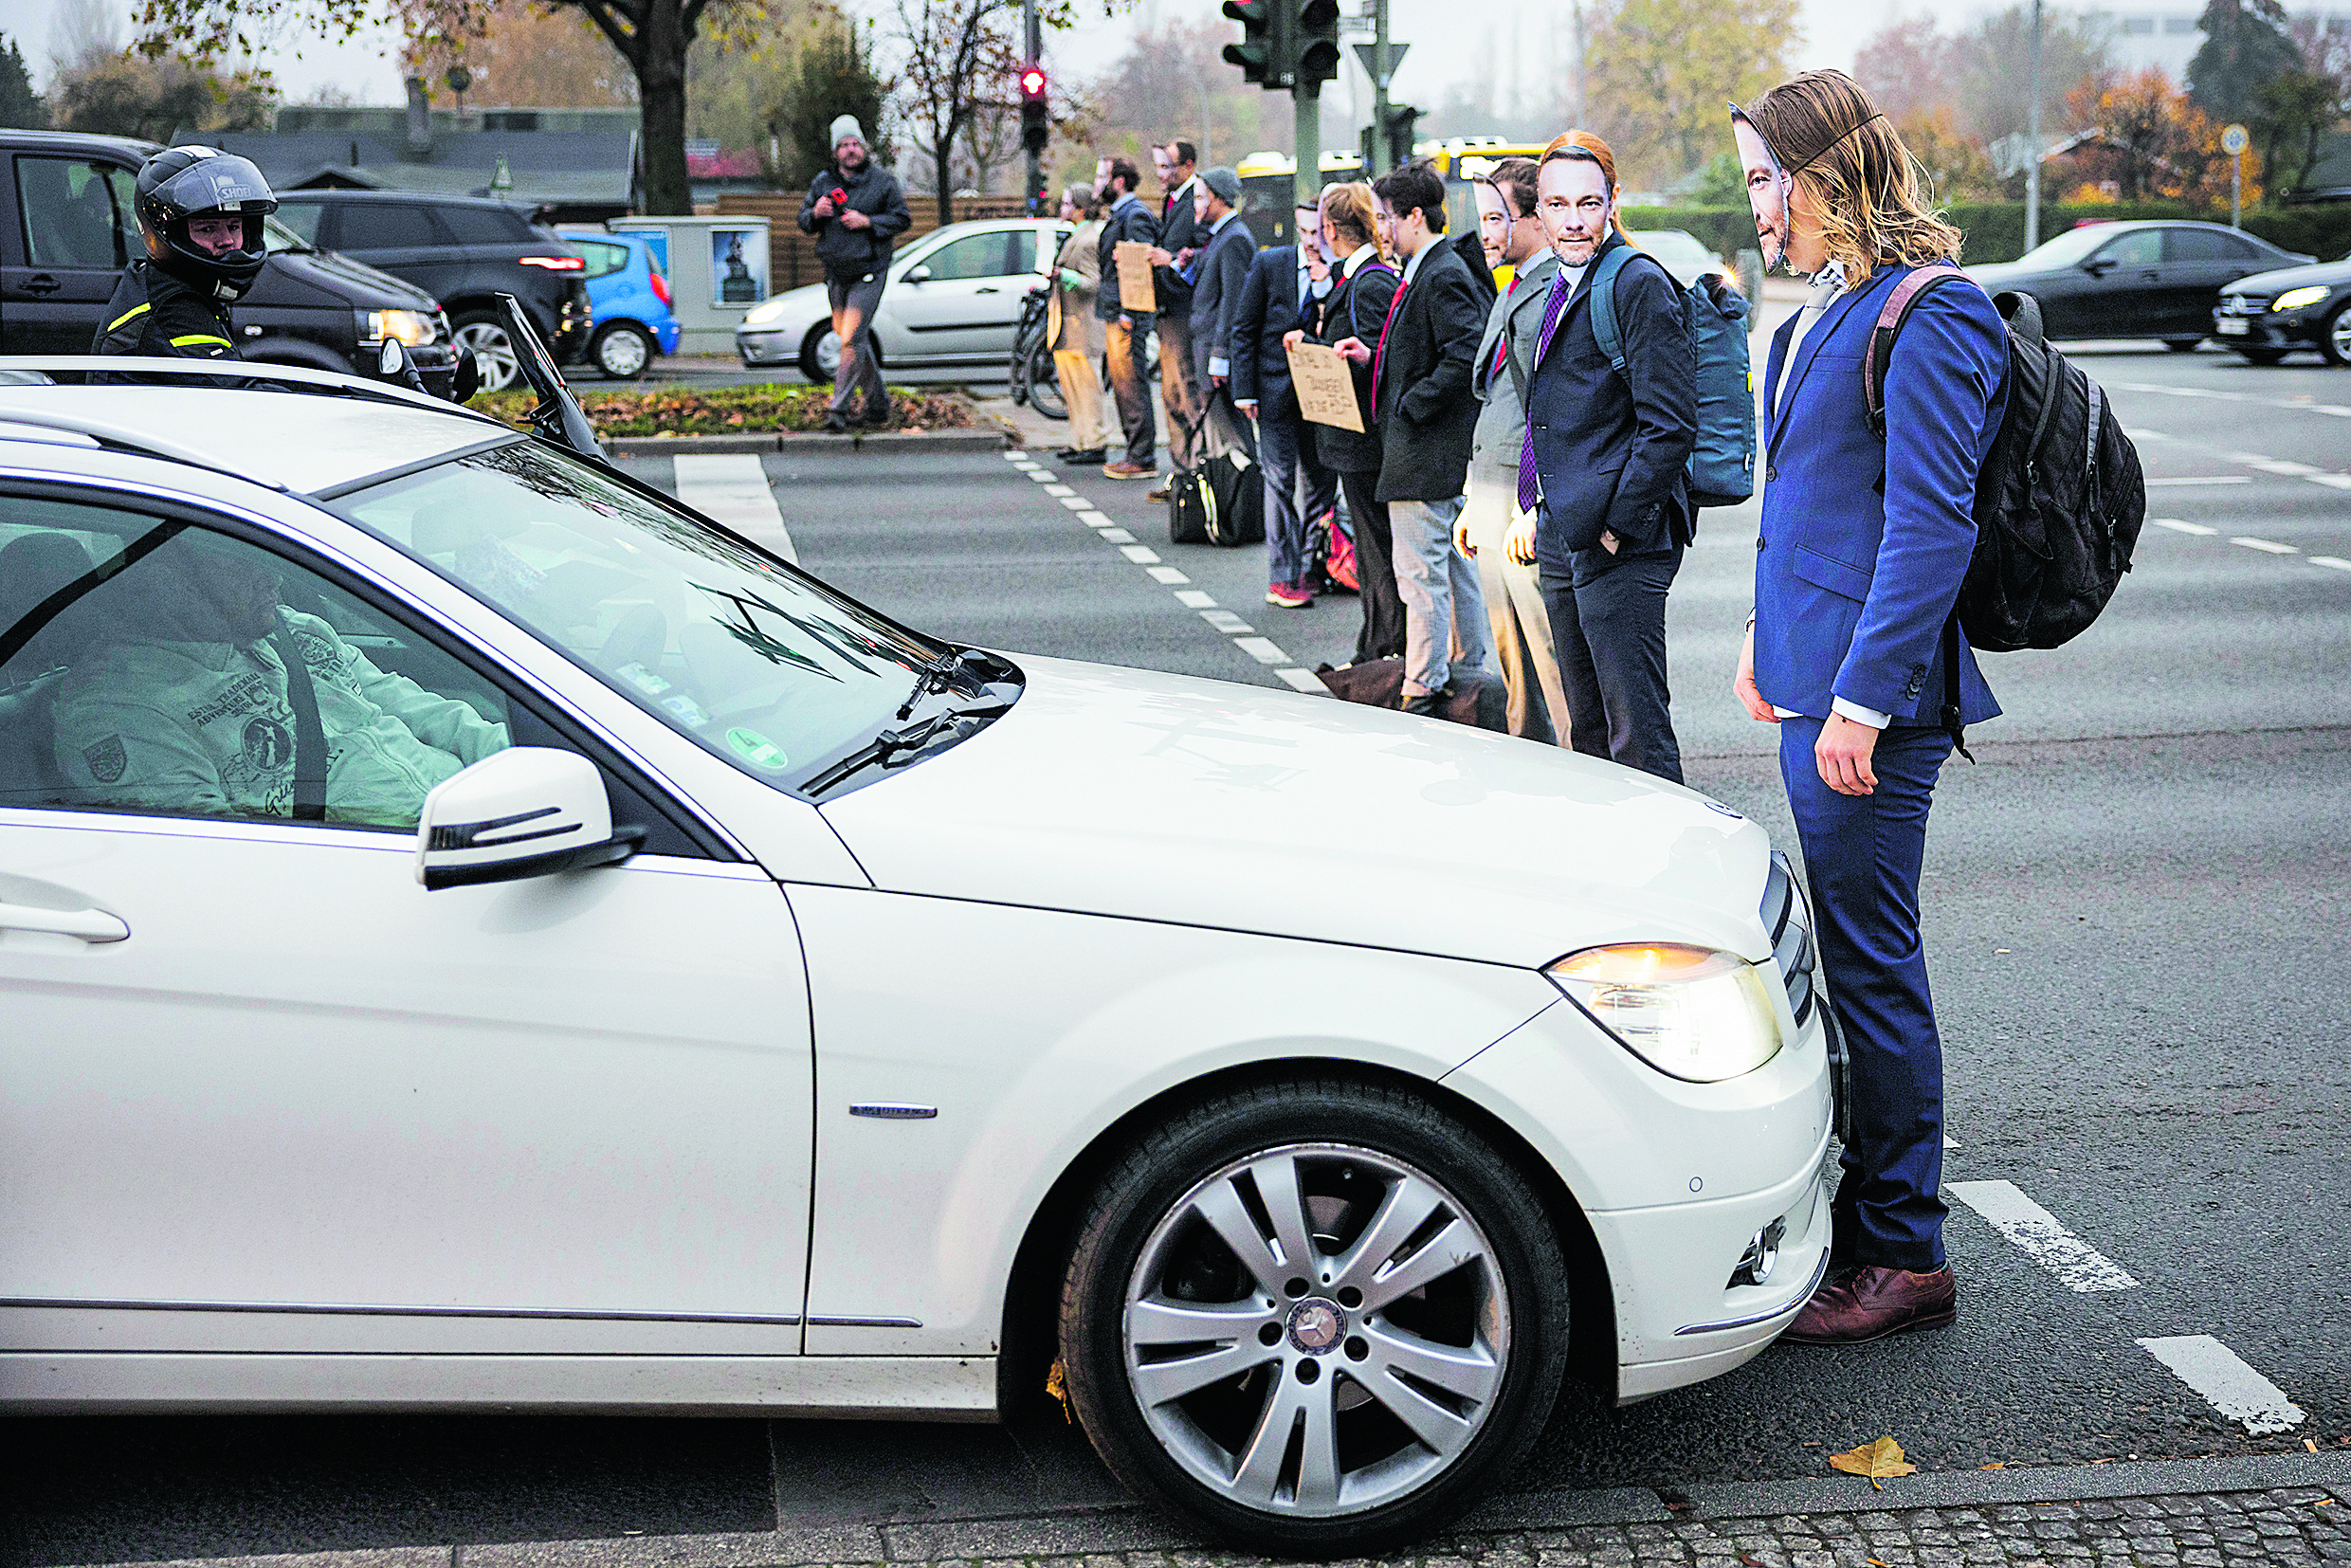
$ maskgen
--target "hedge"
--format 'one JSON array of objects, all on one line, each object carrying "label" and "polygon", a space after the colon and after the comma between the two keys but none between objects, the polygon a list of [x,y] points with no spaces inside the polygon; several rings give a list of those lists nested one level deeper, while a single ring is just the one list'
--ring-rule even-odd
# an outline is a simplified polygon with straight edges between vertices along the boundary
[{"label": "hedge", "polygon": [[[2243,219],[2244,229],[2284,248],[2333,261],[2351,251],[2351,203],[2247,212]],[[1752,217],[1745,208],[1627,208],[1623,215],[1629,228],[1685,228],[1727,259],[1757,245]],[[2023,253],[2024,203],[1955,205],[1946,216],[1967,236],[1962,259],[1970,264],[2013,261]],[[2041,230],[2046,239],[2084,220],[2189,219],[2225,221],[2177,204],[2043,205]]]},{"label": "hedge", "polygon": [[[694,389],[671,388],[644,392],[575,390],[574,393],[600,437],[629,437],[815,431],[824,428],[831,388],[759,383]],[[974,423],[970,402],[959,394],[892,388],[889,393],[896,425],[902,429],[969,428]],[[519,427],[525,426],[537,397],[527,390],[478,393],[469,407]]]}]

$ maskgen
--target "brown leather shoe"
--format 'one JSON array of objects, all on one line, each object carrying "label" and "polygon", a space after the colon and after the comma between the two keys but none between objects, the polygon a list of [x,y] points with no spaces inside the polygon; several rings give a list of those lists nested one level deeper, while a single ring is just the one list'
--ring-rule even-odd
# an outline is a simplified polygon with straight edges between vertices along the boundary
[{"label": "brown leather shoe", "polygon": [[1814,1292],[1781,1339],[1789,1343],[1822,1345],[1864,1343],[1904,1332],[1948,1326],[1956,1320],[1956,1280],[1948,1266],[1928,1274],[1878,1267],[1864,1267]]}]

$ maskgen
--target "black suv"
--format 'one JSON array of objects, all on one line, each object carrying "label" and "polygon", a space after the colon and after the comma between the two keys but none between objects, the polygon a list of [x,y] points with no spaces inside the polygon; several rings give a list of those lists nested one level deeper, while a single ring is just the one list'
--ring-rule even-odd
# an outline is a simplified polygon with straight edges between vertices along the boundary
[{"label": "black suv", "polygon": [[504,390],[519,374],[514,348],[498,318],[493,295],[503,291],[519,298],[560,363],[573,363],[586,352],[592,317],[581,255],[514,205],[493,199],[427,195],[410,192],[324,190],[280,191],[278,218],[312,244],[410,282],[437,298],[451,322],[457,342],[475,352],[485,390]]},{"label": "black suv", "polygon": [[[161,147],[144,140],[58,132],[0,129],[0,354],[88,354],[123,267],[143,249],[132,203],[137,171]],[[358,263],[316,250],[293,231],[272,221],[265,225],[267,262],[251,290],[233,308],[240,355],[247,360],[373,376],[382,337],[388,333],[407,343],[428,391],[447,397],[455,371],[449,326],[431,297],[410,283]]]}]

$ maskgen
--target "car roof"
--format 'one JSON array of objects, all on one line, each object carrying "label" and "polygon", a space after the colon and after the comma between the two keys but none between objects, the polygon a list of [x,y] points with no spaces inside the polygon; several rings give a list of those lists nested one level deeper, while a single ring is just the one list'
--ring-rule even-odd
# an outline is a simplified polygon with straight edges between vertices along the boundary
[{"label": "car roof", "polygon": [[503,438],[498,425],[456,411],[389,399],[301,395],[272,388],[223,389],[180,386],[0,385],[0,423],[22,415],[61,417],[112,444],[166,455],[199,454],[209,466],[296,493],[317,493],[393,470],[416,466]]},{"label": "car roof", "polygon": [[10,128],[0,130],[0,146],[17,146],[32,144],[117,151],[132,155],[141,161],[164,150],[160,144],[141,138],[76,132]]},{"label": "car roof", "polygon": [[275,192],[281,203],[290,199],[362,203],[375,202],[452,207],[485,208],[528,214],[529,205],[497,198],[444,194],[393,190],[359,190],[320,188],[287,191]]}]

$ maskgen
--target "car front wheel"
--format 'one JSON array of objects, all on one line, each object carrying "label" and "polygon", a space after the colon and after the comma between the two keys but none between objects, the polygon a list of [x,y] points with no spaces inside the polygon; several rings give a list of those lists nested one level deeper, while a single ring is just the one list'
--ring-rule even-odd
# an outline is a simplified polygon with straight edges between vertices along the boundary
[{"label": "car front wheel", "polygon": [[488,312],[460,316],[453,327],[453,340],[459,347],[470,350],[476,357],[483,390],[500,392],[514,385],[519,374],[519,354],[502,320]]},{"label": "car front wheel", "polygon": [[2175,337],[2163,339],[2166,349],[2175,353],[2187,353],[2195,351],[2202,343],[2201,337]]},{"label": "car front wheel", "polygon": [[1203,1104],[1153,1130],[1103,1179],[1065,1275],[1060,1345],[1069,1399],[1107,1466],[1132,1489],[1250,1547],[1304,1554],[1362,1553],[1430,1529],[1468,1504],[1500,1463],[1526,1447],[1552,1411],[1566,1363],[1569,1292],[1562,1251],[1544,1210],[1510,1162],[1478,1133],[1423,1100],[1398,1090],[1340,1082],[1300,1081],[1263,1085]]},{"label": "car front wheel", "polygon": [[644,329],[631,322],[616,321],[608,324],[598,332],[591,346],[591,357],[607,379],[629,379],[640,374],[655,355],[655,345]]},{"label": "car front wheel", "polygon": [[2329,363],[2339,367],[2351,366],[2351,300],[2346,300],[2328,319],[2320,337],[2320,346],[2323,354]]},{"label": "car front wheel", "polygon": [[2269,367],[2278,365],[2285,356],[2285,351],[2274,348],[2241,348],[2236,352],[2247,361],[2254,366]]},{"label": "car front wheel", "polygon": [[798,356],[798,363],[805,377],[813,383],[829,386],[834,382],[840,357],[840,340],[829,322],[819,322],[812,326],[804,337]]}]

